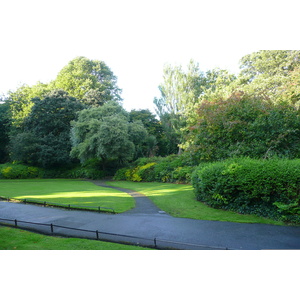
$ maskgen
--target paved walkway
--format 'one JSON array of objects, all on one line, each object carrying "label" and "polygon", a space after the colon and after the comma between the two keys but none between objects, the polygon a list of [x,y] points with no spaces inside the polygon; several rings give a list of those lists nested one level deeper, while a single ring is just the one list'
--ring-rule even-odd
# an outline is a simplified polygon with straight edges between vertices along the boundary
[{"label": "paved walkway", "polygon": [[142,194],[138,192],[128,189],[110,186],[105,181],[97,180],[87,180],[97,185],[103,187],[110,188],[127,193],[132,196],[135,200],[135,208],[132,209],[122,214],[151,214],[166,213],[162,211],[149,199],[149,198]]},{"label": "paved walkway", "polygon": [[[261,224],[252,224],[197,220],[173,217],[161,211],[145,195],[126,189],[115,188],[129,193],[136,199],[136,207],[132,210],[125,213],[113,215],[113,214],[82,211],[70,211],[63,209],[24,204],[20,203],[0,202],[0,219],[17,219],[20,226],[20,221],[49,224],[54,225],[54,234],[91,238],[95,238],[95,231],[99,232],[99,239],[121,242],[126,242],[149,246],[157,245],[159,248],[192,249],[246,249],[250,250],[265,249],[300,249],[300,226],[281,226]],[[50,227],[30,224],[22,224],[23,227],[50,234]],[[78,228],[83,230],[79,232],[66,228],[59,228],[55,226]],[[95,184],[108,187],[105,183],[98,181],[91,181]],[[92,233],[84,230],[92,230]]]}]

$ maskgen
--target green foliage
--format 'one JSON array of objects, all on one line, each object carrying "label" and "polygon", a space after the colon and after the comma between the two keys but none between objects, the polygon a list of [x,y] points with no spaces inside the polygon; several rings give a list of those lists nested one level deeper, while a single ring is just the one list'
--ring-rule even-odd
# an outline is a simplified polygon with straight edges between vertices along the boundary
[{"label": "green foliage", "polygon": [[213,101],[203,101],[198,110],[198,123],[192,127],[189,138],[190,142],[186,150],[198,161],[210,161],[231,158],[229,157],[248,156],[254,158],[265,158],[276,157],[295,158],[300,156],[300,118],[299,111],[293,106],[286,102],[275,103],[239,93],[235,93],[226,100],[220,99]]},{"label": "green foliage", "polygon": [[167,157],[161,157],[141,158],[136,161],[131,168],[123,168],[117,171],[114,177],[115,180],[119,180],[152,182],[154,181],[161,182],[179,182],[186,183],[190,182],[191,178],[191,174],[195,168],[190,164],[189,157],[185,155],[172,155]]},{"label": "green foliage", "polygon": [[195,191],[197,199],[215,208],[220,208],[235,211],[241,213],[248,213],[283,221],[300,223],[300,212],[299,208],[300,202],[300,160],[286,160],[282,159],[264,160],[256,160],[248,158],[240,158],[201,165],[195,170],[192,176],[192,181]]},{"label": "green foliage", "polygon": [[8,163],[0,165],[0,179],[20,179],[43,178],[62,178],[79,179],[83,178],[88,179],[102,179],[105,175],[105,171],[101,170],[96,166],[78,166],[71,168],[62,167],[58,168],[47,168],[47,169],[36,167],[26,165],[18,163]]},{"label": "green foliage", "polygon": [[119,181],[128,180],[130,180],[126,178],[126,173],[128,170],[128,168],[120,168],[122,169],[118,169],[115,174],[113,178],[113,179]]},{"label": "green foliage", "polygon": [[0,148],[0,163],[4,163],[4,162],[8,161],[9,154],[8,149],[9,141],[10,121],[10,116],[9,107],[8,103],[1,103],[1,96],[0,99]]},{"label": "green foliage", "polygon": [[0,165],[0,179],[22,179],[39,178],[42,176],[43,170],[40,168],[19,164],[15,164],[5,163],[7,164]]},{"label": "green foliage", "polygon": [[160,143],[162,138],[162,127],[158,120],[156,119],[155,115],[150,112],[150,110],[147,110],[143,109],[141,110],[131,110],[129,113],[130,122],[132,122],[141,121],[148,133],[149,134],[145,141],[140,150],[143,156],[154,156],[156,152],[160,151],[159,150],[158,143]]},{"label": "green foliage", "polygon": [[72,156],[78,158],[83,162],[89,159],[94,158],[98,159],[105,163],[109,160],[113,160],[121,162],[126,162],[131,160],[137,155],[143,144],[148,134],[141,121],[138,121],[130,123],[128,117],[128,113],[118,104],[114,102],[108,102],[101,107],[86,109],[82,111],[78,114],[78,120],[73,122],[72,123],[71,137],[73,147],[71,153]]},{"label": "green foliage", "polygon": [[241,71],[239,75],[239,79],[242,84],[240,88],[246,92],[264,99],[270,99],[274,102],[281,98],[281,94],[285,90],[281,88],[287,85],[291,80],[290,75],[294,69],[300,66],[300,50],[260,50],[262,51],[255,52],[245,56],[241,60]]},{"label": "green foliage", "polygon": [[289,76],[287,82],[283,85],[279,91],[280,96],[278,97],[282,100],[284,100],[295,106],[298,110],[300,106],[300,67],[298,67],[291,71],[289,72]]},{"label": "green foliage", "polygon": [[69,95],[75,98],[84,104],[90,106],[97,106],[102,105],[106,102],[113,100],[114,101],[120,101],[122,100],[120,96],[121,90],[117,85],[117,78],[110,69],[103,61],[91,60],[84,57],[77,57],[68,63],[58,74],[56,79],[46,84],[39,82],[33,86],[23,85],[14,91],[9,91],[8,104],[9,102],[13,128],[15,130],[22,128],[25,118],[29,115],[34,104],[32,99],[37,98],[43,99],[49,93],[59,89],[68,92]]},{"label": "green foliage", "polygon": [[87,179],[91,179],[95,180],[96,179],[100,179],[104,178],[105,174],[105,172],[104,171],[94,167],[87,167],[80,166],[70,169],[62,168],[46,169],[44,170],[42,178],[60,178],[79,179],[83,179],[81,178]]},{"label": "green foliage", "polygon": [[[195,104],[196,104],[205,84],[205,76],[199,69],[199,65],[192,60],[191,60],[186,70],[183,70],[181,66],[172,67],[171,65],[167,65],[164,67],[163,82],[159,87],[162,97],[153,99],[156,107],[156,111],[161,121],[166,137],[165,142],[172,141],[178,147],[184,140],[184,134],[181,129],[185,127],[188,116],[193,113]],[[174,153],[169,151],[167,154]],[[168,150],[170,149],[170,145],[168,145]],[[172,144],[171,149],[174,148]]]},{"label": "green foliage", "polygon": [[186,138],[190,127],[197,121],[197,106],[204,100],[209,100],[231,94],[235,87],[236,76],[231,74],[225,70],[215,69],[204,73],[200,71],[198,64],[191,60],[186,71],[180,66],[173,67],[169,65],[165,66],[164,70],[163,83],[159,87],[162,97],[153,99],[156,107],[156,111],[160,119],[162,125],[163,133],[158,145],[160,150],[159,153],[163,155],[169,155],[173,153],[181,153],[182,148],[189,142]]},{"label": "green foliage", "polygon": [[8,103],[9,103],[12,121],[13,128],[21,128],[23,124],[25,118],[29,115],[34,104],[32,100],[34,98],[43,98],[52,90],[49,86],[40,82],[36,83],[38,84],[32,86],[24,85],[20,87],[15,91],[9,91]]},{"label": "green foliage", "polygon": [[117,78],[110,69],[103,61],[91,60],[81,56],[74,59],[67,64],[59,73],[56,79],[50,85],[55,89],[62,89],[68,92],[72,96],[81,101],[81,102],[90,106],[100,106],[109,101],[121,101],[120,95],[121,91],[117,85]]},{"label": "green foliage", "polygon": [[300,50],[261,50],[257,52],[254,52],[243,57],[240,62],[241,75],[247,77],[249,81],[252,81],[258,77],[262,75],[266,75],[271,77],[277,74],[285,76],[290,71],[294,70],[295,67],[299,66],[300,62]]},{"label": "green foliage", "polygon": [[177,66],[173,67],[171,65],[167,65],[164,67],[163,82],[159,87],[161,94],[161,98],[154,101],[157,107],[157,111],[159,115],[166,113],[177,115],[182,115],[187,116],[194,109],[194,105],[203,91],[206,81],[204,74],[199,70],[199,66],[195,61],[191,60],[188,65],[187,70],[183,70],[181,66]]},{"label": "green foliage", "polygon": [[81,110],[83,107],[76,99],[71,97],[65,92],[61,90],[57,90],[50,93],[42,100],[38,98],[33,99],[34,106],[32,108],[30,114],[26,118],[23,125],[24,127],[23,132],[16,135],[11,139],[11,154],[12,160],[20,161],[37,166],[49,168],[65,165],[72,162],[69,155],[71,148],[70,135],[69,137],[70,127],[70,122],[75,119],[77,111]]},{"label": "green foliage", "polygon": [[155,175],[154,171],[156,163],[154,162],[150,163],[148,163],[145,165],[136,167],[133,171],[132,174],[132,181],[143,181],[141,180],[148,182],[155,181]]}]

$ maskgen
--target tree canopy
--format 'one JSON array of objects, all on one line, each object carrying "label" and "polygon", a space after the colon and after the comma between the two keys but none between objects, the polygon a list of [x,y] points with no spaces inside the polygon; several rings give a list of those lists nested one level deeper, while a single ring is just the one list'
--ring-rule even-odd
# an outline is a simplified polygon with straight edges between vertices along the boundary
[{"label": "tree canopy", "polygon": [[91,60],[81,56],[74,59],[67,64],[59,73],[56,78],[51,84],[54,88],[62,89],[68,92],[70,96],[72,96],[81,101],[82,103],[93,106],[100,106],[109,101],[122,101],[120,94],[122,90],[117,87],[117,78],[110,69],[103,61]]},{"label": "tree canopy", "polygon": [[9,105],[6,103],[1,103],[1,100],[0,103],[0,164],[8,160],[9,154],[8,146],[9,142],[10,121],[10,119]]},{"label": "tree canopy", "polygon": [[28,116],[34,104],[32,100],[34,98],[44,98],[48,93],[59,89],[63,90],[83,104],[87,106],[100,106],[109,101],[122,102],[121,91],[117,85],[117,78],[106,64],[102,61],[88,59],[84,57],[77,57],[71,61],[60,71],[55,79],[49,83],[43,83],[39,82],[33,86],[25,85],[20,86],[16,91],[9,91],[9,96],[8,100],[10,107],[12,118],[12,123],[13,127],[18,129],[22,127],[24,119]]},{"label": "tree canopy", "polygon": [[166,65],[163,71],[162,81],[158,88],[161,94],[154,102],[157,116],[146,109],[127,112],[122,106],[121,90],[117,84],[117,78],[103,61],[91,60],[81,56],[74,59],[67,64],[50,83],[38,83],[32,86],[23,85],[14,92],[10,91],[6,102],[0,104],[0,161],[15,160],[38,166],[53,167],[76,161],[87,162],[90,158],[106,164],[110,162],[121,165],[141,157],[158,155],[165,156],[183,151],[195,162],[223,159],[236,156],[245,156],[265,158],[278,157],[296,158],[300,156],[299,148],[300,116],[300,50],[262,50],[243,56],[240,62],[240,74],[232,74],[226,70],[215,69],[202,72],[199,65],[192,59],[186,67]]},{"label": "tree canopy", "polygon": [[245,91],[249,94],[251,94],[265,98],[271,98],[273,102],[281,98],[282,86],[286,85],[291,80],[290,76],[295,69],[300,67],[300,50],[260,50],[262,51],[255,52],[245,56],[241,59],[240,64],[241,71],[239,77],[241,85],[241,89]]},{"label": "tree canopy", "polygon": [[299,113],[295,107],[286,102],[274,103],[269,100],[259,98],[236,92],[227,99],[217,99],[214,101],[203,101],[197,110],[198,116],[198,121],[193,127],[190,132],[190,144],[187,150],[199,161],[218,160],[240,156],[245,156],[255,158],[283,157],[292,158],[299,157],[300,153],[300,118]]},{"label": "tree canopy", "polygon": [[23,131],[12,138],[11,156],[13,160],[21,161],[35,165],[45,167],[53,167],[67,164],[71,162],[69,154],[71,149],[70,136],[69,138],[70,126],[70,122],[75,119],[77,112],[83,109],[83,105],[78,102],[75,98],[69,96],[67,92],[61,90],[57,90],[48,94],[44,99],[36,98],[33,99],[33,106],[30,113],[24,122],[24,127]]},{"label": "tree canopy", "polygon": [[35,85],[31,86],[27,85],[23,85],[15,91],[9,91],[9,95],[7,103],[9,103],[11,114],[12,124],[15,128],[19,128],[23,126],[23,122],[25,118],[30,114],[31,109],[34,104],[32,100],[34,98],[42,98],[46,96],[46,94],[50,92],[50,87],[46,84],[40,82]]},{"label": "tree canopy", "polygon": [[138,121],[133,122],[129,122],[129,115],[118,103],[110,101],[99,107],[91,108],[82,110],[78,115],[78,120],[72,122],[71,138],[72,140],[72,149],[71,153],[72,157],[78,158],[83,162],[89,159],[96,158],[105,163],[110,160],[115,160],[119,162],[126,162],[133,159],[136,155],[139,145],[142,145],[148,134],[142,123]]}]

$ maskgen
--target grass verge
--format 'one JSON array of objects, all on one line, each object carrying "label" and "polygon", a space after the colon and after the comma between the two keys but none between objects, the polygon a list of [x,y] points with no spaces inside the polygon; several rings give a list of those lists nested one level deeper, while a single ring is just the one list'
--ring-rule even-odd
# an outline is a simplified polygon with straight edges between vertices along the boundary
[{"label": "grass verge", "polygon": [[45,235],[35,233],[25,230],[2,226],[0,226],[0,250],[150,250],[149,248],[145,248],[137,246],[127,245],[107,242],[92,240],[76,238],[71,238],[53,237]]},{"label": "grass verge", "polygon": [[175,217],[189,218],[193,219],[206,220],[223,221],[245,223],[256,223],[280,225],[286,225],[282,222],[260,217],[252,215],[244,215],[229,211],[212,208],[201,202],[196,201],[192,185],[173,184],[152,182],[141,182],[115,181],[106,183],[112,186],[130,189],[142,193],[148,197],[162,210]]},{"label": "grass verge", "polygon": [[63,179],[24,179],[20,180],[0,180],[0,195],[7,198],[24,199],[40,202],[44,201],[58,204],[71,205],[78,205],[83,207],[87,206],[92,207],[106,207],[114,209],[115,212],[120,213],[132,209],[135,205],[134,199],[129,195],[119,191],[97,186],[90,182],[86,181]]}]

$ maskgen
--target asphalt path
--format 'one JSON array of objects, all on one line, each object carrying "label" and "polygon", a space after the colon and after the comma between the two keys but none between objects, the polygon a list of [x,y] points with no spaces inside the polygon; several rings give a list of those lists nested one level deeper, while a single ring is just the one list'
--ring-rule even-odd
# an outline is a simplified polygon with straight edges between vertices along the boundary
[{"label": "asphalt path", "polygon": [[[126,189],[114,188],[128,193],[136,199],[136,207],[130,211],[120,214],[114,214],[83,211],[77,211],[27,204],[0,201],[0,219],[6,219],[17,220],[18,226],[43,233],[51,234],[50,224],[52,224],[53,234],[65,236],[88,238],[97,238],[110,241],[129,243],[166,249],[201,249],[205,250],[216,249],[252,250],[273,249],[300,249],[300,226],[284,226],[261,224],[253,224],[198,220],[173,217],[160,210],[152,201],[142,194]],[[105,183],[98,181],[92,181],[97,185],[109,187]],[[48,224],[48,226],[35,224],[22,223],[21,221],[36,223]],[[0,220],[5,223],[14,225],[14,222]],[[79,231],[70,228],[81,229]]]}]

